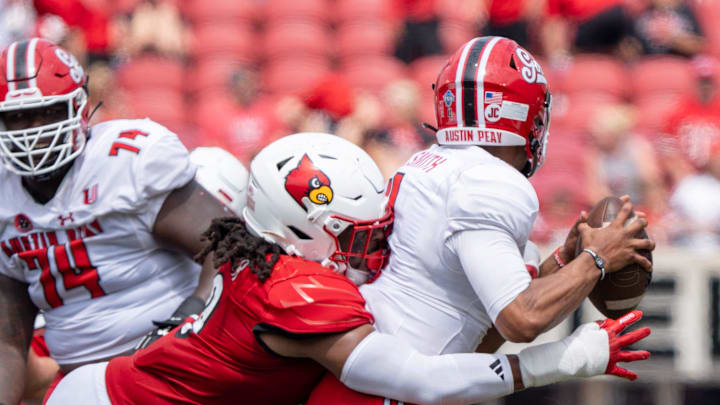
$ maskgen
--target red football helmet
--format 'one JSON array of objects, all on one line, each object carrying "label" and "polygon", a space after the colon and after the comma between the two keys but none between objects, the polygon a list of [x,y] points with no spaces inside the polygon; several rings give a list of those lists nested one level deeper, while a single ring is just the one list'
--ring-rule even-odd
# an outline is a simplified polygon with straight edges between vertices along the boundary
[{"label": "red football helmet", "polygon": [[3,118],[31,110],[48,109],[62,103],[67,106],[67,115],[58,121],[16,130],[7,128],[7,122],[0,120],[2,127],[0,133],[0,157],[6,169],[23,176],[39,176],[46,175],[69,163],[81,153],[85,146],[88,120],[87,93],[85,89],[86,77],[83,69],[74,57],[63,49],[44,39],[34,38],[13,43],[0,54],[0,114]]},{"label": "red football helmet", "polygon": [[464,44],[450,59],[440,73],[434,87],[436,116],[438,125],[437,140],[440,145],[525,146],[528,162],[522,171],[528,178],[544,163],[550,116],[551,98],[546,79],[540,66],[530,53],[518,45],[515,41],[501,37],[478,37]]}]

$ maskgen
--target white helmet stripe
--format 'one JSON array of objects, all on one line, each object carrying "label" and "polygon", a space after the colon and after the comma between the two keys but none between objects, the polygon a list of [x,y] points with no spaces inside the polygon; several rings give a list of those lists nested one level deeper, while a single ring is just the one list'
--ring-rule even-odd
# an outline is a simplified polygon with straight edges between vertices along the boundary
[{"label": "white helmet stripe", "polygon": [[475,39],[467,43],[461,54],[461,56],[456,69],[455,88],[455,96],[457,124],[458,128],[464,126],[463,111],[463,79],[467,56],[470,50],[479,39],[480,38],[475,38]]},{"label": "white helmet stripe", "polygon": [[476,79],[477,86],[476,93],[477,123],[477,127],[484,128],[486,125],[484,109],[484,97],[485,93],[484,88],[484,83],[487,65],[490,56],[493,48],[497,42],[502,38],[499,37],[495,37],[486,45],[481,56]]},{"label": "white helmet stripe", "polygon": [[36,74],[37,74],[35,62],[35,52],[38,39],[39,38],[35,38],[30,41],[28,48],[27,55],[27,60],[26,69],[27,77],[31,78],[28,83],[30,88],[37,88]]},{"label": "white helmet stripe", "polygon": [[17,42],[13,42],[8,49],[7,57],[6,74],[6,78],[8,82],[8,90],[12,91],[17,89],[16,83],[14,82],[15,78],[15,57],[17,45]]}]

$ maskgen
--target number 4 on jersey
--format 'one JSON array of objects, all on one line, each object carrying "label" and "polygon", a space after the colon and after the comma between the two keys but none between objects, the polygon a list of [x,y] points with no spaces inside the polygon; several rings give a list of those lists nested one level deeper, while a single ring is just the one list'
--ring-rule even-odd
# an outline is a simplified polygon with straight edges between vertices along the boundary
[{"label": "number 4 on jersey", "polygon": [[[116,141],[111,146],[109,154],[111,156],[117,156],[120,149],[131,151],[133,153],[138,154],[141,149],[128,143]],[[137,136],[142,136],[146,137],[149,135],[147,133],[137,130],[130,130],[122,132],[118,135],[118,139],[122,138],[126,138],[134,141]]]}]

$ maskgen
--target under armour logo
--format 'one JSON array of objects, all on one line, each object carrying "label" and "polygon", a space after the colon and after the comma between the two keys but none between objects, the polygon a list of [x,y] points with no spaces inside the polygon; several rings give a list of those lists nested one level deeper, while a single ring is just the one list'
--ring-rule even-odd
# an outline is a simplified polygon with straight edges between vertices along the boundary
[{"label": "under armour logo", "polygon": [[503,371],[502,366],[499,359],[495,359],[497,360],[488,366],[504,381],[504,375]]},{"label": "under armour logo", "polygon": [[63,226],[65,225],[65,221],[70,221],[71,223],[74,222],[73,214],[71,211],[67,216],[63,217],[62,215],[59,215],[58,218],[61,222],[61,226]]}]

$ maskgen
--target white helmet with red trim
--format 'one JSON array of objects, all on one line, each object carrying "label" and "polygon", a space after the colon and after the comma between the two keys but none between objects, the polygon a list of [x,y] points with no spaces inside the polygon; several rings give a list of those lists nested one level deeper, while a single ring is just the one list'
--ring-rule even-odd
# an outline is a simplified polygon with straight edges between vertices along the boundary
[{"label": "white helmet with red trim", "polygon": [[[86,76],[83,69],[73,55],[45,39],[34,38],[12,43],[0,54],[0,121],[3,125],[0,131],[0,158],[7,169],[22,176],[37,176],[48,175],[75,159],[84,149],[86,138],[88,118]],[[32,126],[32,119],[22,119],[31,114],[43,114],[51,107],[61,108],[66,107],[67,114],[61,109],[60,119],[38,126]],[[25,121],[27,125],[17,128],[10,125],[10,121]]]},{"label": "white helmet with red trim", "polygon": [[190,159],[198,168],[194,179],[217,199],[222,202],[239,217],[245,205],[248,179],[249,174],[245,166],[229,152],[219,147],[199,147],[190,152]]},{"label": "white helmet with red trim", "polygon": [[387,207],[384,191],[384,179],[378,167],[367,153],[352,143],[334,135],[319,133],[300,133],[281,138],[267,146],[252,160],[247,205],[242,214],[247,226],[252,233],[280,246],[288,253],[321,263],[345,274],[358,284],[376,276],[384,265],[389,254],[386,241],[394,217]]},{"label": "white helmet with red trim", "polygon": [[551,99],[547,81],[539,64],[528,51],[519,46],[515,41],[501,37],[478,37],[464,44],[448,61],[440,73],[434,87],[437,124],[437,142],[442,145],[519,146],[525,146],[528,162],[522,171],[528,178],[544,163],[547,142],[551,104]]}]

